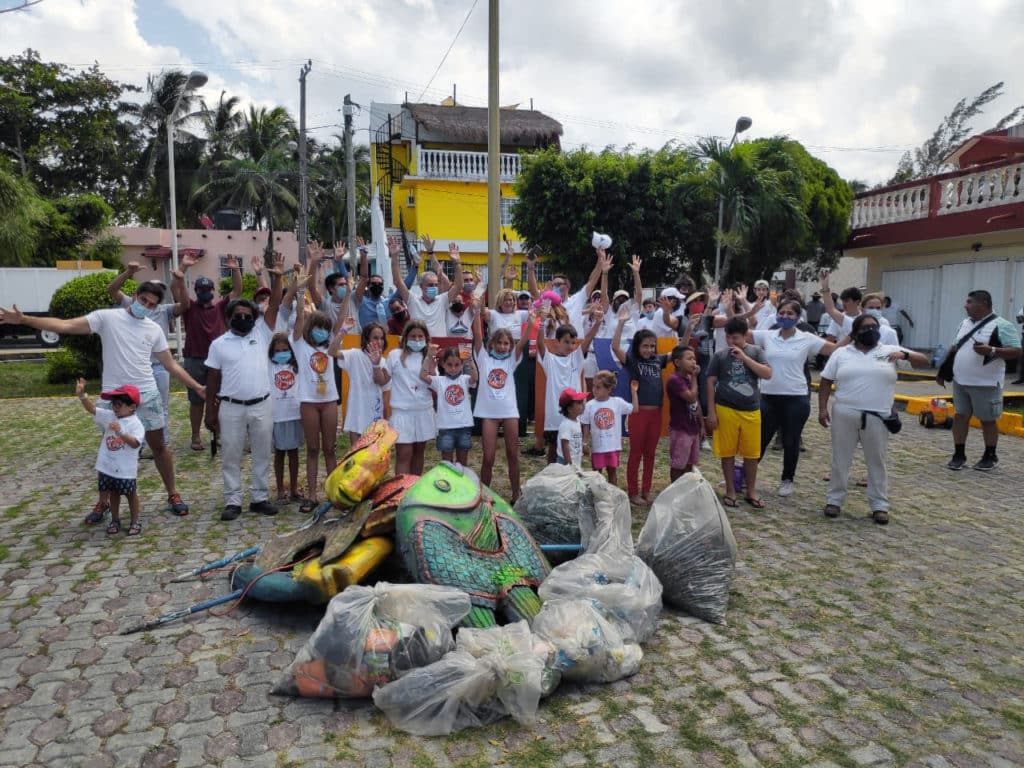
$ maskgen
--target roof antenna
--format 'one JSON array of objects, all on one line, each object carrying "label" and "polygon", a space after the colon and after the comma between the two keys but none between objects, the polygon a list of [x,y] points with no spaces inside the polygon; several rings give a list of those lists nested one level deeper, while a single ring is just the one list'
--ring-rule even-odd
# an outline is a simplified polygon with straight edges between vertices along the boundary
[{"label": "roof antenna", "polygon": [[533,99],[531,96],[530,101],[530,110],[533,111],[534,111],[534,106]]},{"label": "roof antenna", "polygon": [[457,105],[456,91],[457,93],[457,84],[453,83],[453,94],[452,98],[453,102],[453,106]]}]

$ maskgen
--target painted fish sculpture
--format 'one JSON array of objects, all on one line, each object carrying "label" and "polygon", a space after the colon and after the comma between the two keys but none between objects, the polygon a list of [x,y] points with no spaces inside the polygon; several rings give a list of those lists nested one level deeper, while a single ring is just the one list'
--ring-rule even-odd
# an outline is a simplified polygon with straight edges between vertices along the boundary
[{"label": "painted fish sculpture", "polygon": [[533,618],[541,608],[541,602],[535,591],[550,571],[550,566],[536,542],[511,507],[482,483],[472,471],[443,461],[423,475],[402,497],[396,517],[396,540],[407,570],[420,582],[458,587],[470,595],[473,609],[463,622],[465,626],[486,627],[495,625],[497,611],[509,622]]}]

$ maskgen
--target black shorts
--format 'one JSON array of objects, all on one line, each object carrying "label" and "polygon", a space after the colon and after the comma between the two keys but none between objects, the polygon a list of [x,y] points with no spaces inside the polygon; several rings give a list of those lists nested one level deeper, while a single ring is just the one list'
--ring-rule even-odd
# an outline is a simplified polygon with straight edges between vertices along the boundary
[{"label": "black shorts", "polygon": [[557,445],[557,437],[558,433],[557,430],[546,430],[543,432],[544,444],[547,445]]},{"label": "black shorts", "polygon": [[137,493],[137,483],[135,478],[116,478],[97,471],[98,481],[98,490],[101,492],[112,492],[120,496],[128,497]]}]

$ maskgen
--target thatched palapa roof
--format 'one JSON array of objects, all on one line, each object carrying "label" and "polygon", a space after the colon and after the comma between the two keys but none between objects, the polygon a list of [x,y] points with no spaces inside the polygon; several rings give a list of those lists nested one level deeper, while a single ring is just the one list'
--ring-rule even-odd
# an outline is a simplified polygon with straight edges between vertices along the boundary
[{"label": "thatched palapa roof", "polygon": [[[480,107],[449,106],[407,103],[403,106],[420,128],[421,134],[427,134],[435,140],[445,140],[458,143],[487,145],[488,132],[488,109]],[[500,140],[502,145],[535,148],[557,145],[564,130],[559,122],[539,111],[501,108],[500,113]]]}]

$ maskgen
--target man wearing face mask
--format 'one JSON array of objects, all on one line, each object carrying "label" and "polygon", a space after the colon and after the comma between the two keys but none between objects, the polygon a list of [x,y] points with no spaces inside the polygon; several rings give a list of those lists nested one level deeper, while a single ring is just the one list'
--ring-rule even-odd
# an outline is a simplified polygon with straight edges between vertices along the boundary
[{"label": "man wearing face mask", "polygon": [[[225,267],[231,270],[232,289],[227,297],[216,299],[214,282],[209,277],[201,276],[194,283],[195,299],[191,299],[186,288],[185,273],[197,263],[197,258],[189,252],[180,257],[180,268],[172,273],[171,289],[176,301],[186,306],[182,318],[186,336],[184,346],[184,367],[194,379],[205,386],[207,377],[207,370],[204,363],[213,340],[225,333],[225,321],[224,310],[229,301],[239,298],[242,293],[242,278],[239,260],[231,254],[225,258]],[[191,434],[191,448],[196,451],[204,450],[201,434],[205,401],[190,392],[188,397]]]},{"label": "man wearing face mask", "polygon": [[463,287],[463,273],[461,268],[459,248],[455,242],[449,242],[449,258],[453,262],[455,281],[447,292],[440,292],[438,275],[431,271],[426,271],[420,275],[418,288],[409,290],[401,280],[397,252],[392,251],[391,256],[392,277],[399,295],[408,307],[410,319],[423,321],[427,327],[430,338],[448,336],[447,318],[449,307],[461,294]]},{"label": "man wearing face mask", "polygon": [[242,501],[241,462],[247,435],[250,441],[252,461],[249,511],[272,516],[279,510],[269,502],[269,477],[273,429],[272,406],[269,396],[269,349],[281,300],[282,259],[270,271],[273,277],[271,296],[266,312],[259,314],[253,302],[243,299],[232,301],[227,308],[229,331],[212,342],[205,363],[209,371],[206,398],[205,423],[210,430],[218,434],[221,444],[225,506],[220,519],[233,520],[240,514]]},{"label": "man wearing face mask", "polygon": [[[359,269],[359,280],[353,296],[353,301],[357,311],[357,319],[361,328],[372,322],[387,324],[391,316],[390,304],[398,294],[396,289],[385,295],[385,285],[383,277],[379,275],[369,275],[368,250],[365,245],[360,245],[358,249],[360,254]],[[411,262],[403,283],[408,289],[416,281],[416,264]],[[401,248],[399,241],[395,238],[389,238],[389,252],[397,256]]]}]

